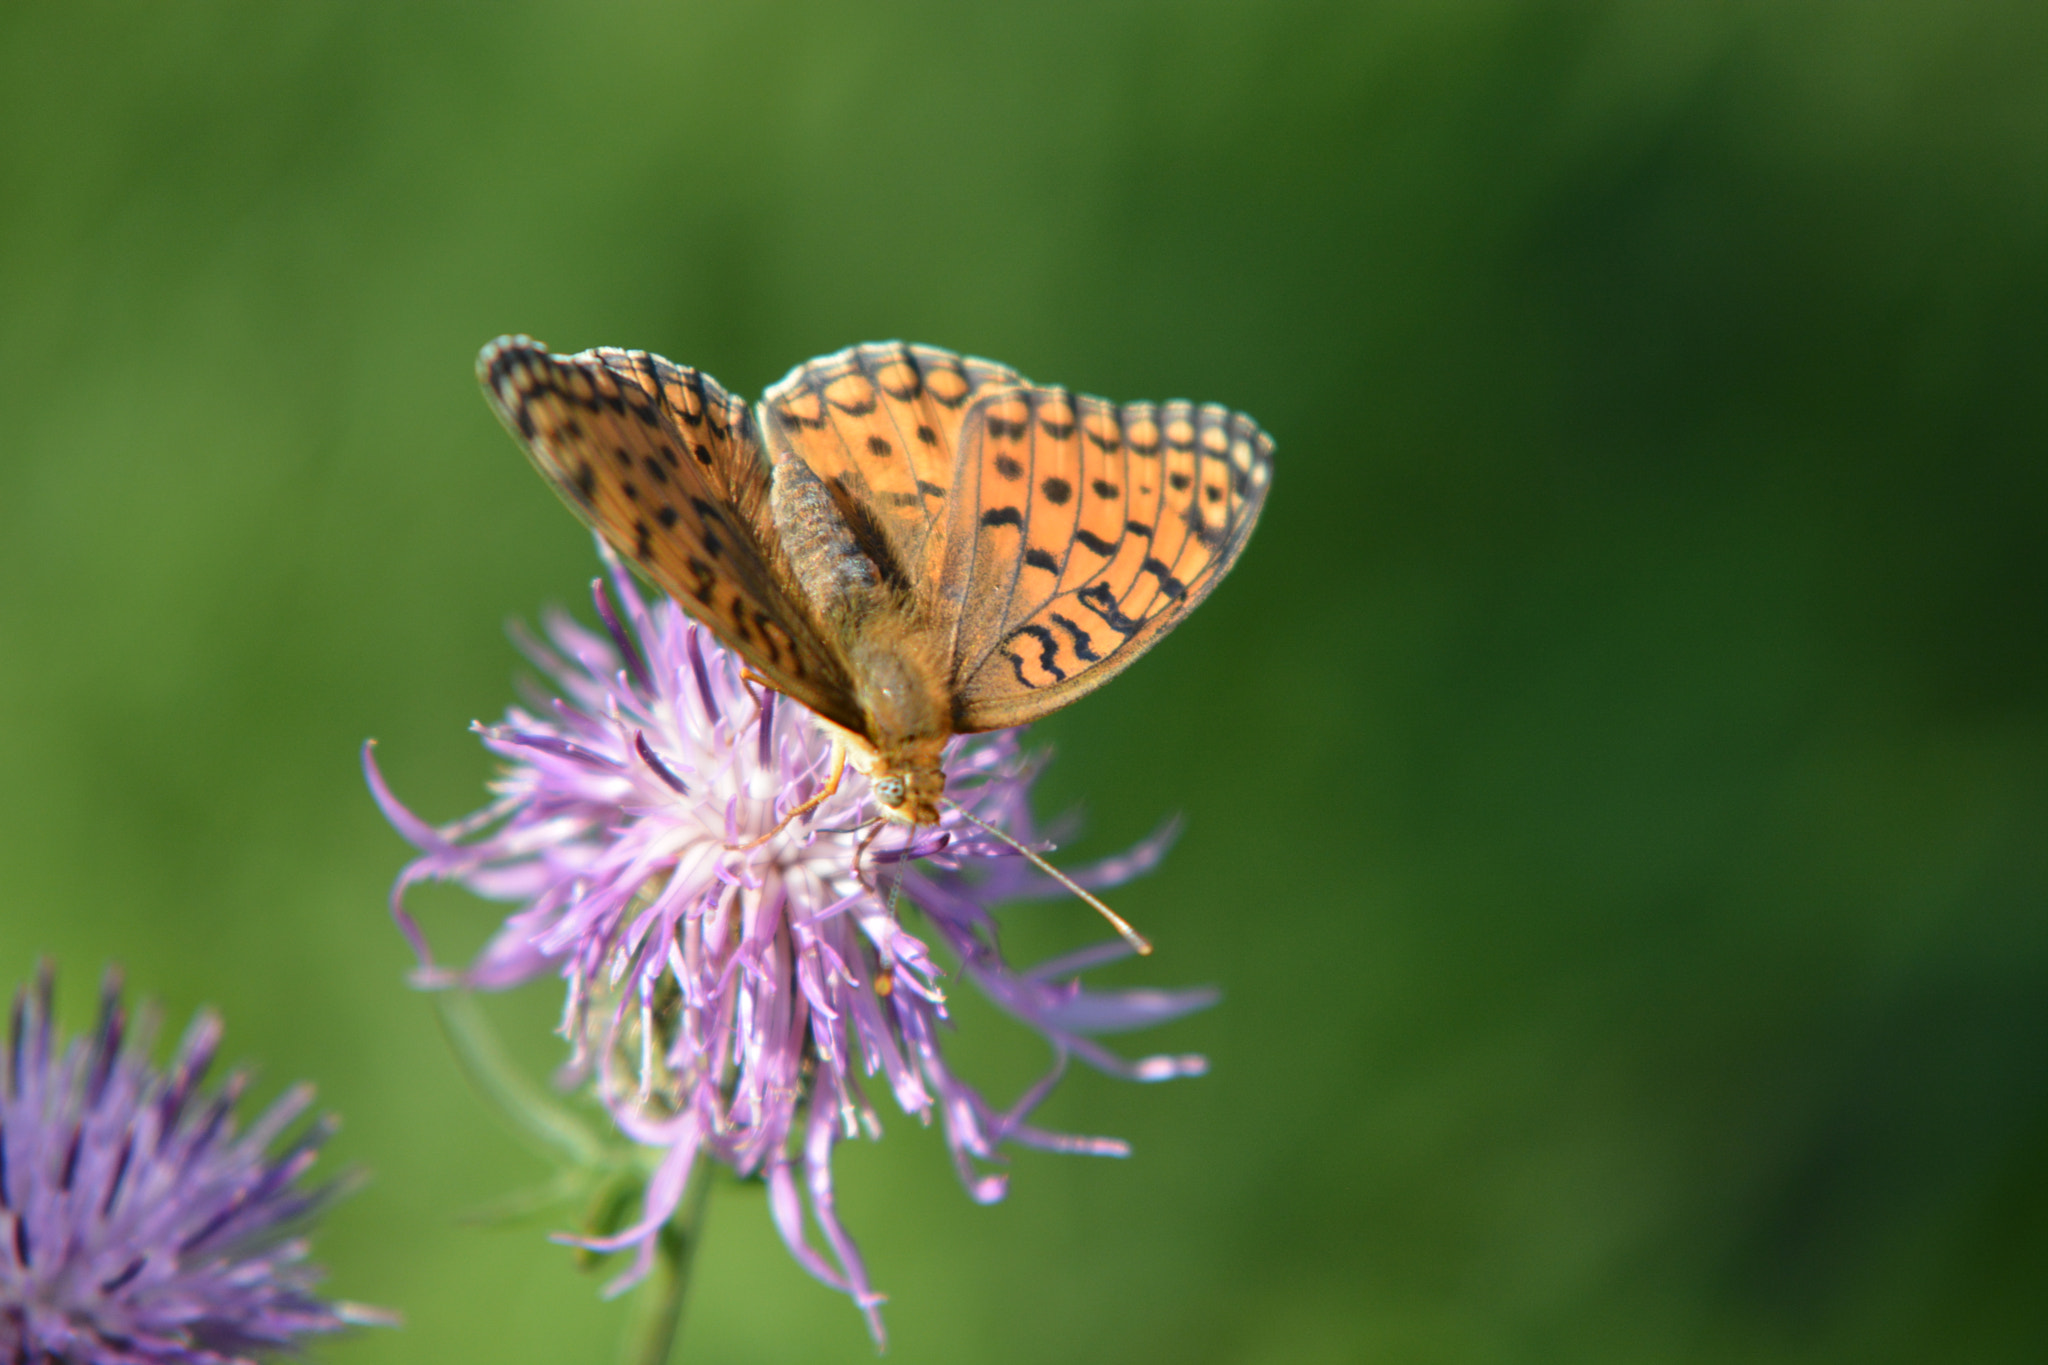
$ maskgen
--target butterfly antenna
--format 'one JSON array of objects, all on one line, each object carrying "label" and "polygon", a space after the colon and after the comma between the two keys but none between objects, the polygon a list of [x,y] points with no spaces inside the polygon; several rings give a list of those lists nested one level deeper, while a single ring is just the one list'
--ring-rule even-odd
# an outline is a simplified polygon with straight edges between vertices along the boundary
[{"label": "butterfly antenna", "polygon": [[888,913],[893,920],[896,916],[902,897],[905,878],[905,869],[899,865],[896,870],[896,874],[890,884],[888,903]]},{"label": "butterfly antenna", "polygon": [[1105,918],[1139,955],[1149,955],[1153,950],[1152,945],[1127,922],[1099,898],[1081,886],[1038,854],[1002,830],[978,818],[956,803],[949,801],[948,805],[967,821],[1011,847]]}]

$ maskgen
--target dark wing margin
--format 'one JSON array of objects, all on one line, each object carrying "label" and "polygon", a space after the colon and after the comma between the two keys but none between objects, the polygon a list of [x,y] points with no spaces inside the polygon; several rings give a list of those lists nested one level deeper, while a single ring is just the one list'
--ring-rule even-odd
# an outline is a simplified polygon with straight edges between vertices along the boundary
[{"label": "dark wing margin", "polygon": [[858,730],[861,718],[847,671],[801,595],[775,536],[769,508],[769,476],[755,419],[749,407],[702,373],[646,352],[603,348],[558,357],[527,337],[507,337],[485,346],[476,364],[489,403],[574,513],[776,688],[840,725]]},{"label": "dark wing margin", "polygon": [[1188,614],[1229,570],[1253,529],[1271,481],[1272,441],[1251,418],[1214,404],[1113,404],[1051,388],[1026,388],[987,395],[965,421],[939,598],[961,604],[951,648],[956,731],[971,732],[1023,724],[1077,698],[1120,672]]}]

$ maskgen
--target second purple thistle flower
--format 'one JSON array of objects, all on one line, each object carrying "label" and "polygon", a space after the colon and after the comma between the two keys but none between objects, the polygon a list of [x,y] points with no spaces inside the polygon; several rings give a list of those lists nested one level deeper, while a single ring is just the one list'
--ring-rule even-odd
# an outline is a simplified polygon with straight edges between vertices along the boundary
[{"label": "second purple thistle flower", "polygon": [[[573,1074],[586,1078],[624,1134],[658,1153],[638,1220],[592,1247],[639,1252],[620,1288],[645,1274],[700,1160],[765,1180],[774,1221],[792,1253],[815,1277],[855,1298],[880,1341],[879,1296],[835,1210],[831,1156],[840,1140],[882,1131],[863,1079],[879,1076],[903,1111],[928,1121],[934,1111],[971,1197],[989,1203],[1005,1194],[1000,1145],[1124,1156],[1122,1141],[1049,1132],[1029,1120],[1072,1056],[1113,1075],[1146,1082],[1202,1073],[1203,1058],[1165,1054],[1127,1061],[1096,1038],[1167,1021],[1214,1002],[1212,990],[1083,990],[1078,973],[1131,953],[1121,940],[1022,970],[1001,955],[993,906],[1068,894],[952,809],[937,826],[888,827],[870,841],[876,808],[866,780],[850,772],[836,794],[777,832],[782,817],[821,790],[830,774],[833,741],[807,710],[743,679],[740,664],[666,598],[649,604],[608,552],[608,579],[594,584],[602,634],[557,614],[522,648],[555,686],[478,733],[506,763],[488,807],[441,828],[422,822],[391,795],[366,748],[367,778],[388,819],[422,852],[395,884],[392,909],[420,956],[422,983],[498,990],[552,971],[564,978]],[[1043,1035],[1055,1053],[1049,1072],[1007,1107],[995,1106],[948,1068],[939,1040],[948,1017],[941,965],[898,914],[912,904],[961,971],[999,1007]],[[963,810],[1028,846],[1041,840],[1027,801],[1036,765],[1010,731],[955,740],[947,755],[948,791]],[[518,907],[467,970],[440,967],[402,900],[406,886],[441,879]],[[1167,829],[1125,854],[1071,874],[1089,889],[1115,885],[1154,866],[1172,837]]]}]

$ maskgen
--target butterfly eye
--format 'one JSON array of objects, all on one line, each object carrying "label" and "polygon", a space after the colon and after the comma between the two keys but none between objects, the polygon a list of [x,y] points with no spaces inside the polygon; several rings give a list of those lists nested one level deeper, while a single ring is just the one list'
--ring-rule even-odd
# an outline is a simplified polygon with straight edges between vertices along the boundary
[{"label": "butterfly eye", "polygon": [[900,775],[892,774],[874,779],[873,790],[878,801],[883,805],[892,809],[901,806],[905,799],[907,790],[905,779]]}]

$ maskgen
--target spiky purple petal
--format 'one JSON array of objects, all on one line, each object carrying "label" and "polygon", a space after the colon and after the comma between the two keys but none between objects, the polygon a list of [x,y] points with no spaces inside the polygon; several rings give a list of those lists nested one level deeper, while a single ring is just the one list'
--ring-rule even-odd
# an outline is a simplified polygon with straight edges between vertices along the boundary
[{"label": "spiky purple petal", "polygon": [[[836,1211],[830,1157],[841,1140],[881,1130],[862,1078],[878,1079],[905,1113],[938,1118],[964,1185],[982,1203],[1003,1197],[1007,1177],[984,1169],[1008,1143],[1099,1155],[1126,1155],[1124,1143],[1039,1130],[1028,1119],[1072,1056],[1114,1075],[1147,1081],[1200,1073],[1200,1057],[1159,1056],[1128,1062],[1092,1036],[1166,1021],[1213,1002],[1212,991],[1083,991],[1075,973],[1128,953],[1121,942],[1023,972],[999,953],[993,905],[1062,893],[1015,852],[949,808],[939,826],[869,832],[875,813],[866,779],[849,771],[839,791],[778,833],[778,821],[821,790],[832,772],[832,739],[810,713],[744,681],[739,663],[667,599],[648,604],[613,556],[603,550],[609,575],[593,584],[602,635],[555,613],[521,646],[559,691],[476,731],[504,762],[491,805],[465,821],[435,829],[391,796],[367,747],[363,763],[378,804],[420,854],[393,887],[393,909],[420,957],[422,982],[500,989],[552,970],[565,980],[573,1072],[588,1079],[629,1138],[662,1151],[634,1226],[584,1245],[639,1253],[617,1289],[647,1272],[657,1232],[679,1205],[700,1157],[766,1180],[772,1219],[800,1265],[858,1303],[879,1342],[881,1298]],[[948,1018],[941,966],[895,914],[897,898],[917,908],[964,973],[1001,1008],[1045,1036],[1055,1053],[1049,1073],[1008,1108],[996,1108],[950,1070],[938,1041]],[[1029,811],[1029,787],[1040,766],[1009,732],[953,741],[946,758],[950,794],[962,808],[1028,846],[1042,840]],[[403,906],[404,889],[420,880],[452,881],[517,907],[466,971],[441,969]],[[1129,852],[1075,874],[1088,887],[1111,886],[1153,866],[1173,838],[1169,827]]]},{"label": "spiky purple petal", "polygon": [[53,976],[47,969],[16,997],[0,1079],[0,1361],[89,1365],[230,1365],[293,1349],[305,1338],[383,1316],[314,1294],[319,1277],[297,1232],[336,1195],[338,1185],[304,1186],[301,1180],[334,1125],[322,1118],[273,1151],[313,1100],[309,1086],[292,1087],[240,1134],[232,1114],[247,1077],[233,1074],[210,1096],[199,1089],[222,1039],[221,1023],[209,1012],[194,1018],[166,1071],[155,1070],[147,1059],[155,1022],[148,1010],[134,1029],[121,1002],[118,973],[108,972],[95,1032],[61,1046],[52,1015]]}]

